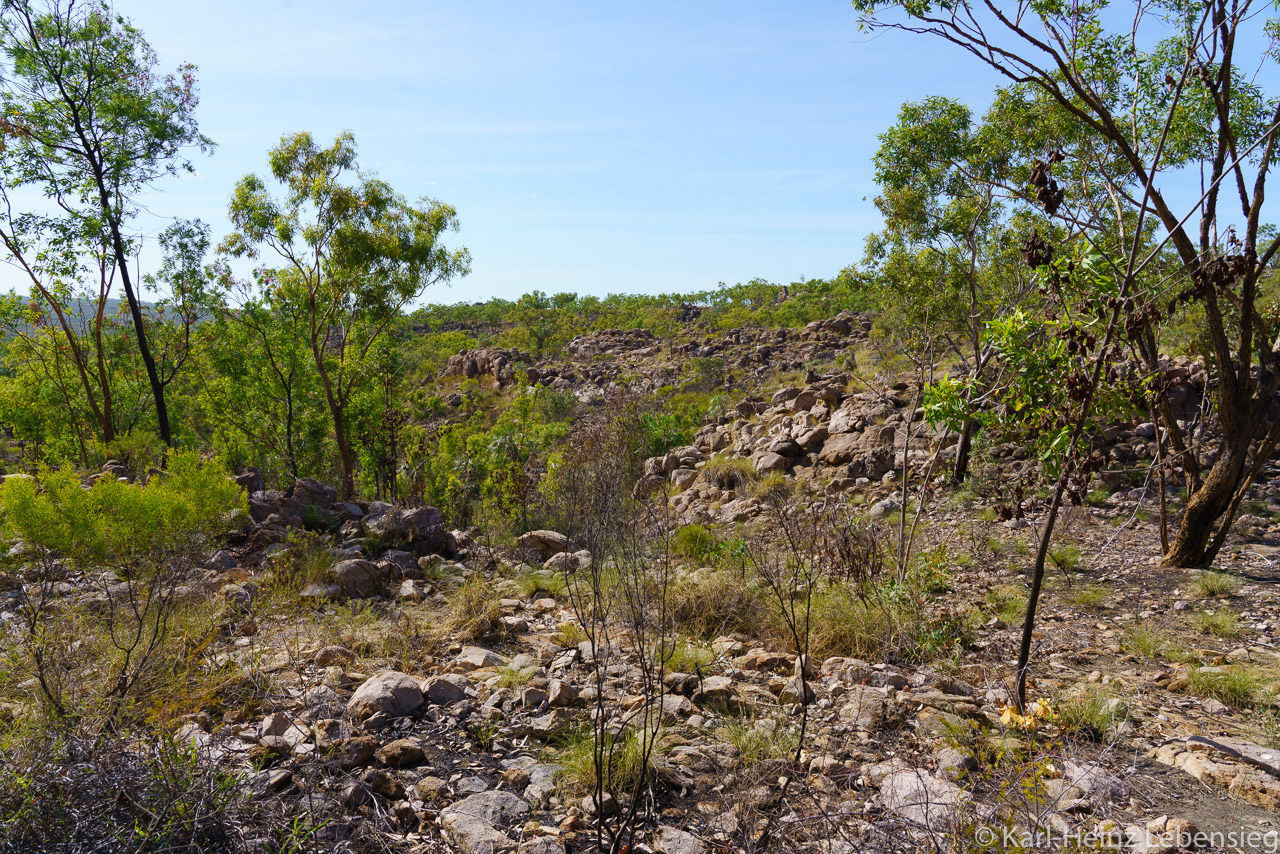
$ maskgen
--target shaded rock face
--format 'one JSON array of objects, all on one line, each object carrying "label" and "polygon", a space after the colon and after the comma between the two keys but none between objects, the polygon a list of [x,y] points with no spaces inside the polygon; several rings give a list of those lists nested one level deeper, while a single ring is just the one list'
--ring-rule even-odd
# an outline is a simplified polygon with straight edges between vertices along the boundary
[{"label": "shaded rock face", "polygon": [[509,385],[515,381],[515,364],[520,363],[528,363],[532,361],[528,355],[518,351],[493,348],[482,348],[461,351],[450,358],[443,372],[445,376],[451,376],[469,379],[480,377],[491,377],[500,388]]}]

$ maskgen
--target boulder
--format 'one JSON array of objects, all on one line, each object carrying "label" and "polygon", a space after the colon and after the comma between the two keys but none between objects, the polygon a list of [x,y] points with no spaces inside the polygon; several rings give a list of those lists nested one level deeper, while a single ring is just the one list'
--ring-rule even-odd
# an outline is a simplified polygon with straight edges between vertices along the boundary
[{"label": "boulder", "polygon": [[514,848],[516,844],[500,829],[511,825],[529,812],[530,808],[526,802],[510,792],[504,791],[490,791],[472,795],[441,811],[439,822],[452,843],[465,854],[494,854]]},{"label": "boulder", "polygon": [[535,550],[544,561],[551,556],[568,550],[568,538],[557,532],[546,530],[534,530],[521,535],[517,541],[517,548]]},{"label": "boulder", "polygon": [[470,681],[458,674],[431,677],[424,684],[424,695],[431,704],[447,706],[463,700],[467,697],[466,688]]},{"label": "boulder", "polygon": [[424,764],[426,759],[426,754],[422,744],[415,739],[403,738],[391,742],[378,749],[375,755],[378,761],[383,765],[394,768],[414,767]]},{"label": "boulder", "polygon": [[844,465],[852,461],[855,455],[861,452],[863,448],[863,433],[835,433],[826,440],[818,457],[818,461],[823,464],[833,466]]},{"label": "boulder", "polygon": [[391,717],[403,717],[411,714],[424,704],[424,698],[419,682],[406,674],[395,671],[383,671],[371,677],[356,690],[347,706],[351,715],[361,721],[379,712]]},{"label": "boulder", "polygon": [[787,458],[779,454],[768,451],[761,451],[752,456],[752,462],[757,473],[784,472],[789,468],[789,462]]},{"label": "boulder", "polygon": [[469,646],[463,648],[456,659],[456,663],[463,669],[469,671],[492,667],[500,667],[508,663],[506,658],[490,650],[481,647]]},{"label": "boulder", "polygon": [[704,854],[708,849],[706,844],[688,832],[669,825],[660,825],[654,841],[654,850],[660,854]]},{"label": "boulder", "polygon": [[368,598],[379,595],[383,592],[383,572],[373,562],[357,559],[339,561],[332,569],[333,581],[340,589],[343,595],[355,598]]},{"label": "boulder", "polygon": [[910,769],[892,772],[881,783],[880,799],[886,809],[899,818],[935,833],[949,833],[954,829],[958,818],[958,810],[964,798],[962,789],[950,781],[934,776],[923,770]]}]

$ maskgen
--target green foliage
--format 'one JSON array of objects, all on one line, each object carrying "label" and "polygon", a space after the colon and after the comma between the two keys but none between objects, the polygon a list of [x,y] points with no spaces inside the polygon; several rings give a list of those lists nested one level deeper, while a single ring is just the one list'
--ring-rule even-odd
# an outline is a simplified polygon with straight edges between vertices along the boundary
[{"label": "green foliage", "polygon": [[1227,609],[1221,609],[1214,612],[1199,612],[1194,619],[1194,624],[1197,630],[1205,634],[1225,639],[1233,640],[1242,637],[1245,633],[1245,628],[1237,614]]},{"label": "green foliage", "polygon": [[126,484],[111,478],[101,478],[89,489],[83,489],[78,477],[69,469],[41,471],[39,479],[8,479],[0,487],[0,504],[7,533],[31,545],[48,550],[86,568],[111,567],[122,577],[160,571],[175,552],[185,551],[223,532],[248,511],[242,491],[216,464],[201,464],[193,453],[173,452],[168,461],[168,474],[154,477],[145,485]]},{"label": "green foliage", "polygon": [[1002,585],[992,589],[988,594],[987,599],[992,606],[997,616],[1009,626],[1021,621],[1025,613],[1028,599],[1027,591],[1022,586]]},{"label": "green foliage", "polygon": [[1094,741],[1103,741],[1117,726],[1128,718],[1128,708],[1122,700],[1097,687],[1087,686],[1064,699],[1055,707],[1061,726],[1067,733]]},{"label": "green foliage", "polygon": [[657,736],[658,743],[650,746],[642,732],[629,728],[616,735],[606,736],[598,750],[590,729],[571,735],[555,754],[555,761],[561,768],[556,780],[571,792],[580,795],[593,791],[598,777],[603,783],[604,792],[612,793],[630,793],[641,782],[650,782],[656,778],[657,769],[652,761],[645,761],[646,752],[659,753],[661,746],[661,737]]},{"label": "green foliage", "polygon": [[673,623],[678,630],[697,639],[710,640],[723,634],[738,632],[751,636],[760,637],[767,635],[772,613],[765,593],[754,580],[744,579],[741,573],[728,570],[704,569],[681,578],[673,585],[670,595],[670,612]]},{"label": "green foliage", "polygon": [[705,646],[685,640],[666,641],[658,650],[658,658],[663,664],[667,672],[699,673],[716,659],[714,651]]},{"label": "green foliage", "polygon": [[716,731],[716,736],[735,750],[737,761],[744,766],[750,767],[766,761],[793,757],[799,744],[799,731],[791,722],[762,718],[745,717],[730,719]]},{"label": "green foliage", "polygon": [[342,462],[342,494],[348,498],[354,491],[355,456],[349,434],[348,409],[362,384],[369,381],[380,352],[375,346],[391,321],[428,287],[468,273],[470,258],[466,249],[450,250],[440,240],[445,231],[457,229],[456,211],[448,205],[426,198],[412,205],[385,182],[358,170],[354,137],[349,133],[340,134],[331,146],[322,149],[306,132],[285,135],[268,156],[272,176],[284,189],[283,199],[274,198],[261,177],[247,174],[236,186],[228,209],[234,230],[220,248],[236,257],[255,257],[265,247],[291,270],[279,278],[279,287],[306,310],[306,338],[331,416],[333,434]]},{"label": "green foliage", "polygon": [[1239,579],[1226,573],[1208,571],[1197,574],[1188,585],[1193,596],[1204,599],[1230,597],[1242,586]]},{"label": "green foliage", "polygon": [[736,458],[721,454],[710,458],[701,469],[702,476],[720,489],[735,490],[746,486],[755,480],[758,476],[751,460],[746,458]]},{"label": "green foliage", "polygon": [[470,578],[451,595],[447,624],[448,636],[461,641],[482,641],[495,635],[499,631],[502,612],[500,603],[501,595],[494,584],[483,576],[477,573]]},{"label": "green foliage", "polygon": [[1216,699],[1236,709],[1249,709],[1261,699],[1260,683],[1247,668],[1236,666],[1232,667],[1208,669],[1199,667],[1192,668],[1187,675],[1187,690],[1197,696]]},{"label": "green foliage", "polygon": [[672,539],[671,549],[674,554],[688,558],[702,564],[711,563],[720,553],[722,544],[719,538],[711,531],[701,524],[689,524],[682,526],[676,530]]}]

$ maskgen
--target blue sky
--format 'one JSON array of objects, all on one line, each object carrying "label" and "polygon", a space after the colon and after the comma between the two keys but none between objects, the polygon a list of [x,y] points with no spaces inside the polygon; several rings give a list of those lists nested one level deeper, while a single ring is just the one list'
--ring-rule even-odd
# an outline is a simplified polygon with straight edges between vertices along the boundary
[{"label": "blue sky", "polygon": [[345,128],[355,133],[363,164],[407,196],[431,195],[457,207],[462,231],[450,237],[472,250],[473,274],[426,298],[443,302],[517,296],[531,289],[585,293],[686,291],[759,277],[779,282],[830,275],[860,257],[863,238],[878,226],[871,161],[878,134],[891,124],[902,101],[940,93],[985,106],[996,80],[972,60],[933,42],[890,33],[871,40],[858,30],[856,14],[845,0],[696,0],[692,2],[489,2],[485,1],[347,2],[116,0],[116,9],[139,25],[168,68],[186,60],[199,65],[201,129],[219,144],[214,156],[197,160],[198,176],[170,182],[146,201],[157,216],[198,216],[212,223],[216,237],[226,233],[225,204],[234,182],[247,171],[265,172],[265,153],[285,131],[309,130],[324,142]]}]

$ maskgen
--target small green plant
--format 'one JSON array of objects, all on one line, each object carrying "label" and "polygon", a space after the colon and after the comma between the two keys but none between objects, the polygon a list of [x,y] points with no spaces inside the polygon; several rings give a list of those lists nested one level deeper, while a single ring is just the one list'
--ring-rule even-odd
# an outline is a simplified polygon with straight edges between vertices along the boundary
[{"label": "small green plant", "polygon": [[1091,686],[1062,700],[1056,709],[1060,724],[1065,732],[1094,741],[1101,741],[1128,717],[1128,708],[1122,700],[1095,686]]},{"label": "small green plant", "polygon": [[576,647],[590,639],[588,633],[578,623],[570,622],[558,624],[556,632],[551,637],[552,642],[563,648],[569,648]]},{"label": "small green plant", "polygon": [[666,670],[670,672],[695,673],[712,663],[715,659],[715,653],[710,648],[684,640],[668,641],[659,651]]},{"label": "small green plant", "polygon": [[1194,668],[1187,674],[1187,691],[1197,696],[1216,699],[1236,709],[1245,709],[1253,707],[1260,697],[1260,685],[1256,677],[1246,668],[1234,666],[1226,668]]},{"label": "small green plant", "polygon": [[437,584],[441,583],[455,574],[456,566],[448,563],[442,560],[434,560],[426,563],[426,565],[421,567],[421,571],[424,579]]},{"label": "small green plant", "polygon": [[1085,498],[1085,503],[1092,507],[1102,507],[1106,506],[1111,495],[1111,490],[1102,488],[1089,491]]},{"label": "small green plant", "polygon": [[305,530],[315,533],[331,533],[337,530],[337,518],[335,514],[317,505],[303,505],[299,514]]},{"label": "small green plant", "polygon": [[572,733],[560,746],[555,758],[561,769],[556,778],[566,789],[575,794],[587,793],[593,789],[599,772],[606,793],[625,793],[633,791],[645,773],[652,779],[657,772],[652,760],[661,752],[663,740],[659,732],[647,767],[644,761],[645,743],[642,733],[630,728],[614,736],[607,736],[602,748],[604,761],[598,770],[596,745],[590,728]]},{"label": "small green plant", "polygon": [[511,665],[507,665],[499,669],[495,685],[500,688],[516,689],[529,684],[538,670],[537,666],[518,667]]},{"label": "small green plant", "polygon": [[763,592],[755,582],[734,571],[704,569],[679,579],[670,589],[670,613],[676,629],[695,638],[709,640],[730,631],[760,637],[768,630],[772,614]]},{"label": "small green plant", "polygon": [[763,761],[786,758],[794,755],[799,742],[799,732],[790,722],[749,716],[730,720],[716,731],[717,737],[736,751],[738,762],[745,766],[753,766]]},{"label": "small green plant", "polygon": [[278,590],[297,593],[309,585],[329,583],[332,579],[332,568],[337,562],[337,558],[329,545],[319,536],[309,531],[291,532],[287,542],[288,550],[272,558],[270,581]]},{"label": "small green plant", "polygon": [[751,495],[767,503],[781,505],[789,499],[794,490],[794,483],[788,480],[782,472],[773,471],[761,476],[751,487]]},{"label": "small green plant", "polygon": [[1021,620],[1026,610],[1028,596],[1026,590],[1019,586],[1008,584],[1004,584],[992,589],[988,594],[987,600],[991,605],[996,615],[1005,623],[1011,625]]},{"label": "small green plant", "polygon": [[1133,654],[1153,659],[1160,659],[1165,653],[1170,644],[1169,638],[1163,633],[1156,629],[1140,625],[1133,625],[1126,630],[1122,643],[1124,649]]},{"label": "small green plant", "polygon": [[1076,589],[1072,595],[1072,601],[1079,607],[1091,610],[1101,609],[1110,598],[1110,592],[1103,586],[1096,584],[1089,584]]},{"label": "small green plant", "polygon": [[1202,633],[1229,640],[1237,639],[1243,636],[1245,629],[1238,615],[1231,611],[1223,609],[1212,612],[1201,612],[1195,618],[1195,628]]},{"label": "small green plant", "polygon": [[1226,573],[1214,571],[1206,571],[1196,575],[1189,584],[1190,593],[1198,598],[1205,599],[1230,597],[1242,586],[1240,580]]},{"label": "small green plant", "polygon": [[500,729],[497,722],[493,720],[483,720],[472,723],[466,726],[466,731],[473,738],[480,749],[487,752],[492,749],[494,741]]},{"label": "small green plant", "polygon": [[1265,518],[1271,515],[1268,503],[1264,500],[1255,498],[1243,502],[1239,510],[1240,515],[1251,515]]},{"label": "small green plant", "polygon": [[500,595],[491,581],[477,573],[460,587],[452,596],[447,621],[448,631],[451,636],[462,641],[482,640],[493,635],[498,631],[501,616]]},{"label": "small green plant", "polygon": [[701,470],[702,476],[718,488],[725,490],[735,490],[747,486],[758,477],[751,459],[730,457],[726,455],[717,455],[707,461]]},{"label": "small green plant", "polygon": [[523,599],[543,598],[548,597],[558,599],[564,599],[567,595],[567,583],[562,574],[546,570],[525,569],[510,580],[510,584],[518,595]]},{"label": "small green plant", "polygon": [[1048,556],[1055,566],[1065,572],[1073,572],[1078,569],[1082,561],[1082,551],[1079,545],[1075,543],[1060,543],[1048,549]]},{"label": "small green plant", "polygon": [[712,563],[720,552],[722,544],[719,538],[711,531],[701,524],[688,524],[676,529],[672,539],[672,551],[677,555],[685,557],[702,564]]}]

